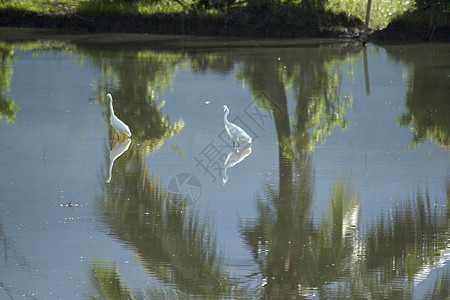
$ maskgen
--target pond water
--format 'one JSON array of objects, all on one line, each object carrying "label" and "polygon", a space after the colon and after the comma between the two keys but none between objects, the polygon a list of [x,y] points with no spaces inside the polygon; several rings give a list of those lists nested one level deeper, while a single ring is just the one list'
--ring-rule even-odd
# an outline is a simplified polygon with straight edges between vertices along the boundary
[{"label": "pond water", "polygon": [[[163,36],[110,35],[96,35],[69,40],[62,38],[1,41],[0,88],[0,299],[127,299],[221,298],[238,299],[428,298],[448,298],[450,278],[449,209],[450,194],[449,161],[450,103],[450,45],[430,44],[361,47],[358,43],[330,40],[265,41]],[[235,149],[224,128],[224,104],[231,109],[227,119],[242,127],[253,139],[251,146],[243,142]],[[115,114],[129,126],[132,137],[116,136],[109,123],[110,111],[106,93],[112,94]]]}]

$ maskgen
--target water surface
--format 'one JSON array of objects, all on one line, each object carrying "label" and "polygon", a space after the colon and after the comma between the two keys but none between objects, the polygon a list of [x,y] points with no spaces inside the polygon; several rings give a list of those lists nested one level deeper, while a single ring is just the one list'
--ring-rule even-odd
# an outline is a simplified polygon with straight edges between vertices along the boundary
[{"label": "water surface", "polygon": [[[449,212],[450,46],[434,44],[378,47],[331,40],[263,41],[157,36],[147,36],[148,41],[131,42],[132,35],[102,35],[103,43],[86,42],[88,35],[75,41],[26,40],[1,42],[0,89],[0,237],[1,241],[0,298],[64,299],[107,298],[254,298],[415,298],[448,296],[450,277]],[[230,108],[229,120],[244,128],[254,141],[234,150],[223,126],[223,104]],[[110,126],[107,93],[113,94],[115,114],[131,128],[132,138],[117,137]]]}]

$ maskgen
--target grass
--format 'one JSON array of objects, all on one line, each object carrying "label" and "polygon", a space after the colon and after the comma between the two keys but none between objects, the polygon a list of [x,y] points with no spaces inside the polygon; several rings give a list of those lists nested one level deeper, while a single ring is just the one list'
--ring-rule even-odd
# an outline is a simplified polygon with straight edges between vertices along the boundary
[{"label": "grass", "polygon": [[410,11],[395,18],[392,22],[403,24],[411,28],[418,29],[425,27],[432,28],[450,28],[450,2],[442,1],[429,6],[425,9],[419,9],[416,11]]},{"label": "grass", "polygon": [[[390,21],[397,17],[412,7],[413,0],[396,0],[392,1],[386,0],[373,0],[371,7],[369,27],[374,30],[383,29],[388,25]],[[343,12],[349,15],[358,16],[361,20],[365,20],[367,5],[367,0],[329,0],[326,4],[326,8],[336,13]]]},{"label": "grass", "polygon": [[[263,31],[272,30],[273,36],[277,36],[276,29],[289,37],[301,28],[309,29],[314,36],[314,25],[326,29],[331,29],[340,25],[335,23],[337,19],[334,15],[356,16],[361,20],[365,19],[367,0],[325,0],[326,15],[322,10],[311,10],[302,5],[306,0],[285,0],[261,2],[257,0],[236,1],[242,3],[235,8],[222,10],[217,8],[201,9],[195,8],[199,0],[159,0],[155,1],[149,0],[128,1],[114,0],[0,0],[0,10],[7,12],[13,17],[15,13],[27,12],[38,15],[50,15],[61,16],[67,14],[73,14],[77,16],[89,16],[90,19],[101,16],[107,17],[111,15],[146,16],[156,15],[165,16],[172,15],[172,19],[166,18],[159,21],[169,28],[172,22],[178,22],[174,17],[181,13],[192,18],[191,22],[201,22],[207,19],[214,24],[217,20],[228,19],[239,24],[244,24],[242,29],[250,32],[247,27],[252,26],[255,31]],[[373,30],[383,29],[393,20],[406,16],[405,12],[413,9],[414,0],[372,0],[369,28]],[[409,18],[404,22],[409,22],[423,24],[424,20],[413,20],[427,18],[426,22],[436,22],[443,23],[448,22],[448,15],[437,14],[431,17],[418,15]],[[217,25],[219,30],[221,25]]]},{"label": "grass", "polygon": [[58,14],[65,13],[75,11],[78,6],[85,1],[81,0],[25,0],[0,0],[0,9],[9,9],[21,11],[28,11],[38,13],[54,13],[52,14],[60,13]]},{"label": "grass", "polygon": [[131,3],[127,2],[112,2],[105,0],[98,0],[83,1],[81,0],[77,8],[77,12],[81,12],[85,13],[89,15],[95,15],[99,13],[103,14],[106,13],[136,14],[149,15],[159,13],[171,13],[180,12],[184,9],[182,6],[174,1],[168,0],[163,0],[156,2],[149,3],[148,1],[139,1]]},{"label": "grass", "polygon": [[134,14],[138,13],[143,14],[149,14],[166,12],[167,13],[179,12],[183,9],[182,6],[174,1],[168,0],[163,0],[156,3],[149,3],[149,1],[128,2],[104,0],[0,0],[0,9],[7,9],[27,11],[42,14],[49,13],[54,14],[77,13],[81,13],[82,12],[90,15],[94,15],[100,13],[111,13]]},{"label": "grass", "polygon": [[[135,14],[137,13],[147,15],[158,13],[173,13],[180,12],[191,6],[189,1],[184,2],[188,4],[185,8],[173,0],[163,0],[156,3],[151,1],[144,1],[130,2],[103,0],[0,0],[0,9],[7,9],[24,10],[42,14],[46,13],[57,14],[61,14],[73,12],[85,13],[91,15],[110,13]],[[396,0],[392,1],[384,0],[373,0],[372,4],[370,26],[373,29],[383,29],[395,17],[406,11],[411,6],[412,0]],[[361,20],[365,19],[367,0],[328,0],[325,7],[333,12],[338,13],[343,12],[348,15],[358,16]],[[218,14],[214,10],[207,13]],[[302,1],[293,1],[299,3]]]}]

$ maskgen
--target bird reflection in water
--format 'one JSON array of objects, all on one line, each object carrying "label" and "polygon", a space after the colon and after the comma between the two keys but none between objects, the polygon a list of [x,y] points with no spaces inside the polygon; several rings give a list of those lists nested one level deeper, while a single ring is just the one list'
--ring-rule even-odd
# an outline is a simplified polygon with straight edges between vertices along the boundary
[{"label": "bird reflection in water", "polygon": [[109,176],[106,181],[108,184],[111,180],[112,176],[112,170],[115,160],[125,152],[127,151],[130,145],[131,141],[132,140],[128,139],[127,140],[121,143],[119,142],[118,141],[110,152],[110,157],[109,172]]},{"label": "bird reflection in water", "polygon": [[246,149],[240,150],[236,148],[233,149],[228,155],[226,160],[225,161],[223,169],[223,184],[225,185],[228,180],[227,169],[236,165],[243,161],[246,157],[250,155],[252,151],[251,147],[247,147]]}]

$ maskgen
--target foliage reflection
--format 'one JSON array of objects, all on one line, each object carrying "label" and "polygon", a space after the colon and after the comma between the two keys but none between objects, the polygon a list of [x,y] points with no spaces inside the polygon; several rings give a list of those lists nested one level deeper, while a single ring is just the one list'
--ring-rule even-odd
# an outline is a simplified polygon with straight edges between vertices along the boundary
[{"label": "foliage reflection", "polygon": [[[278,184],[267,182],[257,197],[258,219],[241,223],[241,234],[259,268],[263,288],[258,290],[262,297],[272,298],[318,294],[324,297],[361,297],[367,294],[382,297],[393,297],[400,293],[403,297],[411,297],[412,289],[404,289],[400,292],[395,289],[396,282],[406,276],[412,283],[420,272],[428,267],[432,269],[446,247],[445,218],[426,207],[428,194],[417,193],[405,207],[396,207],[388,223],[382,216],[365,237],[358,231],[359,205],[357,187],[347,178],[338,174],[330,196],[328,209],[319,220],[313,220],[311,208],[315,197],[314,193],[315,181],[312,152],[317,142],[323,143],[335,127],[347,128],[346,110],[353,102],[352,95],[341,95],[340,86],[342,78],[338,67],[341,61],[357,61],[362,54],[359,48],[332,46],[318,49],[317,56],[299,55],[299,51],[282,53],[280,60],[274,53],[271,59],[267,57],[242,57],[232,52],[224,57],[219,55],[206,56],[201,59],[194,53],[187,54],[191,59],[191,67],[198,71],[211,69],[222,72],[229,71],[234,63],[239,63],[236,78],[245,81],[250,88],[255,105],[260,109],[273,112],[278,141],[280,177]],[[225,279],[218,288],[215,282],[196,282],[196,288],[192,289],[190,276],[186,276],[187,269],[209,274],[216,278],[228,278],[220,265],[223,259],[215,260],[215,241],[200,242],[208,229],[192,229],[203,226],[192,220],[199,220],[198,214],[181,215],[170,209],[167,192],[163,192],[153,176],[150,190],[160,192],[154,196],[157,206],[148,205],[148,211],[154,220],[147,224],[157,224],[163,231],[149,236],[148,243],[155,245],[144,261],[146,268],[155,273],[164,282],[174,282],[179,291],[192,295],[210,295],[215,288],[220,295],[231,295],[234,284]],[[287,103],[287,87],[292,87],[297,100],[291,123]],[[137,207],[131,210],[128,204],[118,205],[126,210],[115,213],[119,216],[126,215],[126,211],[138,211]],[[158,257],[154,254],[166,252],[183,258],[174,261],[163,255]],[[171,266],[171,271],[157,269],[152,261]],[[144,237],[155,228],[140,231],[133,227],[132,232]],[[135,215],[122,223],[129,224],[146,217]],[[137,238],[131,243],[140,250],[146,247]],[[181,247],[188,249],[189,258],[176,251]],[[127,242],[126,235],[118,231],[117,235]],[[145,185],[135,189],[141,193],[146,190]],[[198,244],[198,248],[189,250],[189,245]],[[105,203],[114,202],[111,194]],[[338,283],[340,288],[330,285],[331,282]],[[175,230],[168,224],[178,224]],[[442,293],[442,289],[436,287],[436,293]],[[196,254],[209,252],[206,257]],[[141,163],[141,173],[146,171]],[[127,186],[119,190],[131,190]],[[103,211],[115,211],[110,207]],[[197,238],[193,232],[200,232]]]},{"label": "foliage reflection", "polygon": [[13,64],[17,57],[14,56],[14,52],[11,47],[0,45],[0,122],[4,117],[8,123],[13,122],[19,109],[17,105],[10,98],[7,94],[10,90],[11,82],[13,71]]},{"label": "foliage reflection", "polygon": [[[120,118],[131,128],[133,139],[140,142],[142,151],[146,153],[153,152],[163,145],[166,139],[176,135],[184,128],[184,122],[181,118],[171,124],[169,116],[163,116],[162,111],[165,101],[157,104],[157,98],[166,88],[171,86],[173,77],[176,72],[181,58],[180,54],[174,54],[149,51],[123,51],[105,50],[90,47],[79,49],[93,64],[103,71],[102,76],[96,84],[97,94],[97,99],[103,99],[107,93],[111,93],[115,101],[115,109]],[[108,106],[104,101],[105,111]]]},{"label": "foliage reflection", "polygon": [[[278,182],[265,182],[257,197],[257,217],[253,220],[243,220],[240,226],[241,237],[247,246],[258,269],[254,276],[262,280],[258,297],[285,298],[318,294],[324,298],[344,298],[372,296],[376,298],[412,297],[413,288],[427,272],[438,267],[442,258],[447,256],[449,205],[447,200],[447,212],[441,213],[432,207],[428,190],[415,192],[411,198],[405,197],[404,205],[393,207],[390,213],[380,216],[365,235],[361,233],[358,222],[360,211],[358,189],[349,178],[337,173],[327,206],[321,218],[314,220],[312,211],[316,181],[313,164],[313,151],[318,143],[324,143],[334,128],[347,128],[346,111],[353,103],[352,95],[341,95],[341,64],[353,66],[363,56],[359,46],[332,44],[318,47],[316,52],[300,48],[279,50],[263,49],[264,55],[256,56],[234,51],[225,54],[213,53],[121,50],[81,47],[76,49],[102,71],[102,76],[95,84],[97,99],[103,99],[106,93],[113,94],[120,117],[131,129],[133,136],[122,155],[114,162],[113,176],[106,177],[107,172],[101,172],[99,181],[102,191],[96,199],[97,212],[114,235],[133,249],[138,255],[140,264],[163,284],[177,290],[163,291],[182,297],[215,297],[245,295],[224,266],[224,254],[217,246],[216,233],[212,222],[200,214],[198,207],[174,207],[169,192],[161,186],[158,175],[152,175],[143,161],[144,155],[159,148],[167,139],[179,133],[185,125],[182,118],[173,123],[161,112],[165,101],[156,102],[163,91],[173,85],[173,79],[180,66],[189,66],[195,71],[236,72],[236,78],[245,82],[250,89],[254,104],[259,109],[272,112],[277,135],[279,172]],[[437,68],[429,75],[417,60],[406,56],[405,61],[413,62],[406,102],[408,112],[399,118],[400,125],[414,126],[413,146],[430,138],[440,145],[448,146],[449,119],[445,70]],[[158,290],[131,292],[114,264],[104,263],[100,260],[93,260],[92,273],[100,294],[107,298],[146,298],[159,294]],[[0,116],[12,122],[18,109],[14,102],[3,96],[10,86],[14,56],[9,48],[2,48]],[[446,296],[448,273],[437,278],[433,294]],[[294,92],[295,106],[290,115],[287,102],[289,87]],[[109,144],[105,141],[105,159],[109,163]],[[401,280],[406,278],[408,283],[401,289],[396,288]],[[432,76],[435,87],[428,86],[430,81],[424,76]],[[447,199],[450,188],[447,180]],[[108,113],[105,101],[105,118]]]},{"label": "foliage reflection", "polygon": [[14,121],[19,110],[18,105],[6,94],[10,92],[12,78],[14,70],[14,63],[17,58],[15,51],[19,49],[21,50],[32,51],[34,56],[38,55],[40,51],[49,52],[53,50],[64,51],[71,53],[72,49],[63,42],[51,41],[32,41],[6,42],[0,41],[0,122],[4,117],[8,123]]},{"label": "foliage reflection", "polygon": [[[359,205],[357,189],[344,177],[338,176],[331,192],[328,210],[318,222],[313,220],[311,206],[314,196],[314,179],[309,156],[300,168],[297,176],[293,176],[291,189],[286,189],[285,181],[281,175],[278,190],[273,183],[266,183],[263,190],[257,197],[257,205],[258,217],[252,221],[248,220],[241,223],[241,234],[259,268],[263,289],[259,289],[262,298],[270,298],[318,295],[322,298],[358,298],[368,295],[378,298],[410,298],[416,285],[420,284],[430,272],[443,266],[448,258],[448,217],[431,205],[429,192],[418,192],[402,206],[395,206],[390,214],[380,216],[377,222],[371,226],[368,235],[360,234],[358,225]],[[434,294],[447,296],[448,275],[437,278]],[[405,282],[400,290],[400,282]]]},{"label": "foliage reflection", "polygon": [[448,66],[450,62],[448,55],[442,54],[448,51],[437,45],[430,49],[424,46],[418,46],[412,52],[399,52],[394,48],[387,48],[388,53],[395,59],[411,64],[413,65],[409,70],[409,78],[407,94],[405,102],[408,111],[398,118],[399,125],[411,127],[413,134],[410,146],[414,147],[430,140],[441,146],[450,147],[450,117],[450,102],[448,98],[450,91],[448,72]]},{"label": "foliage reflection", "polygon": [[210,222],[200,216],[199,212],[194,207],[188,208],[173,205],[168,191],[162,188],[157,176],[150,175],[145,164],[142,160],[142,155],[133,141],[128,151],[114,163],[120,176],[113,176],[110,184],[106,185],[101,179],[103,192],[97,199],[98,212],[113,234],[126,243],[132,245],[134,250],[138,253],[142,265],[164,283],[171,283],[181,292],[192,295],[218,295],[231,293],[232,287],[228,272],[220,265],[223,260],[221,251],[217,248],[214,231]]},{"label": "foliage reflection", "polygon": [[[278,185],[270,182],[265,183],[263,191],[257,195],[258,218],[241,223],[241,234],[260,270],[261,284],[261,298],[284,298],[317,295],[326,298],[350,298],[371,295],[377,297],[391,298],[397,296],[412,297],[412,289],[408,287],[398,292],[395,287],[402,278],[407,277],[411,283],[424,270],[431,270],[439,266],[435,262],[446,256],[448,235],[446,231],[447,219],[436,210],[431,210],[428,191],[423,195],[419,192],[403,207],[396,207],[386,223],[383,216],[370,230],[368,236],[363,236],[358,229],[359,204],[357,189],[344,177],[338,175],[330,195],[329,208],[317,225],[313,220],[311,208],[314,197],[315,176],[312,166],[312,152],[315,141],[323,141],[335,126],[346,128],[345,113],[346,107],[351,105],[351,96],[340,97],[339,80],[340,76],[336,69],[334,75],[327,66],[331,62],[318,60],[312,64],[308,62],[299,63],[297,72],[288,72],[279,67],[275,59],[258,64],[265,67],[259,71],[257,64],[244,66],[239,76],[248,80],[257,104],[279,114],[274,113],[274,120],[278,138],[280,173]],[[298,100],[293,117],[294,122],[289,121],[286,99],[286,82],[291,82],[297,93]],[[295,61],[287,64],[295,69]],[[443,293],[438,288],[436,293]]]}]

